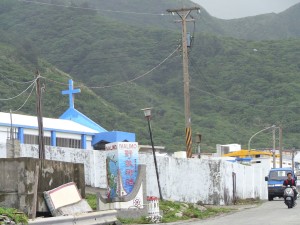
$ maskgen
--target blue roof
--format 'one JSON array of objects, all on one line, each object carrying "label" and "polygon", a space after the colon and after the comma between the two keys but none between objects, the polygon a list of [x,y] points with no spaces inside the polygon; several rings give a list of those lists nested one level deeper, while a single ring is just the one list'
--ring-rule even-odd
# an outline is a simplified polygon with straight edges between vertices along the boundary
[{"label": "blue roof", "polygon": [[92,120],[74,108],[71,107],[66,111],[58,118],[63,119],[71,120],[82,125],[90,128],[99,132],[107,132],[107,130],[102,127]]},{"label": "blue roof", "polygon": [[102,141],[110,143],[115,142],[122,142],[126,141],[131,142],[135,142],[135,133],[131,133],[119,131],[112,131],[110,132],[104,132],[97,134],[93,137],[92,144],[93,146],[98,143]]}]

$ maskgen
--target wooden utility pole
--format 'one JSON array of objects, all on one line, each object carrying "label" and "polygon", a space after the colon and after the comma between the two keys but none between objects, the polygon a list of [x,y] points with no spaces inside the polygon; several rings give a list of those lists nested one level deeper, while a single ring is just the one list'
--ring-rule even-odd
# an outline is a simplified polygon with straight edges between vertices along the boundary
[{"label": "wooden utility pole", "polygon": [[189,89],[190,89],[189,85],[190,77],[189,79],[188,60],[188,56],[187,37],[187,33],[186,22],[195,21],[192,19],[188,19],[188,17],[193,10],[200,10],[200,8],[198,7],[192,7],[192,8],[170,9],[166,11],[170,13],[175,13],[182,19],[178,21],[182,23],[182,44],[183,66],[183,71],[184,89],[184,93],[185,115],[185,126],[186,140],[185,138],[186,144],[186,153],[188,158],[192,158],[192,135],[191,122],[190,101],[190,93]]},{"label": "wooden utility pole", "polygon": [[274,127],[273,130],[273,168],[276,168],[276,127]]},{"label": "wooden utility pole", "polygon": [[293,148],[292,153],[292,168],[294,171],[295,167],[295,148]]},{"label": "wooden utility pole", "polygon": [[45,153],[44,138],[43,125],[42,106],[42,94],[40,80],[41,79],[39,71],[37,69],[36,74],[36,96],[37,100],[36,103],[36,107],[38,123],[38,138],[39,154],[39,158],[41,159],[45,159]]},{"label": "wooden utility pole", "polygon": [[15,158],[15,140],[13,128],[12,112],[12,110],[10,110],[10,126],[11,124],[10,131],[10,140],[12,145],[13,153],[13,158]]},{"label": "wooden utility pole", "polygon": [[282,154],[283,149],[281,148],[283,148],[282,145],[282,127],[280,124],[279,131],[279,144],[280,158],[280,168],[282,168],[283,161]]}]

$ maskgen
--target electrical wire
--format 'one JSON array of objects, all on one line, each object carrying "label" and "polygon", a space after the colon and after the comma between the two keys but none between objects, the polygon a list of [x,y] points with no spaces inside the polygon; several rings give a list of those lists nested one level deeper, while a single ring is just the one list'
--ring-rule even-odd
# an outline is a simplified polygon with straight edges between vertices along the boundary
[{"label": "electrical wire", "polygon": [[[93,61],[108,60],[122,58],[126,57],[128,58],[122,59],[122,61],[135,60],[133,59],[128,57],[127,57],[129,52],[131,54],[134,52],[132,51],[124,51],[120,52],[109,52],[106,54],[119,54],[115,56],[102,57],[96,58],[86,58],[81,60],[84,61]],[[150,50],[144,49],[142,50],[146,50],[148,55],[150,55],[157,52],[158,51],[154,48],[158,48],[160,46],[153,46],[151,47],[155,47]],[[139,57],[145,54],[143,53],[138,53],[140,54],[134,53],[136,54],[135,57]],[[59,60],[55,62],[63,62],[68,61],[70,60]],[[171,45],[174,46],[172,45],[177,44],[175,43]],[[141,50],[143,49],[138,49]],[[121,55],[122,54],[124,55]]]},{"label": "electrical wire", "polygon": [[47,77],[42,76],[40,77],[51,82],[65,86],[68,86],[69,84],[56,81],[51,79]]},{"label": "electrical wire", "polygon": [[16,96],[5,99],[0,99],[0,101],[8,101],[16,98],[20,96],[26,92],[30,87],[34,85],[36,81],[39,77],[37,77],[27,88],[17,95]]},{"label": "electrical wire", "polygon": [[[179,47],[178,47],[164,59],[158,64],[154,67],[141,75],[138,76],[132,79],[122,82],[110,85],[102,86],[84,86],[86,85],[77,86],[77,88],[84,87],[86,87],[92,89],[99,89],[110,88],[112,87],[124,85],[128,83],[132,82],[141,78],[147,75],[159,67],[163,64],[178,51]],[[64,83],[57,82],[46,77],[41,77],[52,82],[54,82],[63,85],[67,85]]]},{"label": "electrical wire", "polygon": [[25,82],[13,80],[9,78],[2,74],[0,74],[0,76],[6,79],[11,82],[21,84],[33,83],[32,82],[36,80],[34,79],[30,81],[23,81]]},{"label": "electrical wire", "polygon": [[202,79],[201,83],[203,83],[205,87],[210,91],[208,92],[214,92],[210,85],[207,84],[209,83],[204,74],[200,71],[199,67],[196,67],[196,64],[194,60],[192,60],[194,59],[190,57],[189,60],[190,66],[193,68],[194,72],[198,74],[198,75],[202,77]]},{"label": "electrical wire", "polygon": [[33,91],[36,86],[36,84],[34,84],[32,88],[30,93],[22,105],[16,110],[12,111],[13,112],[17,112],[23,108],[31,96]]},{"label": "electrical wire", "polygon": [[168,16],[172,14],[158,13],[150,13],[144,12],[146,13],[140,12],[125,11],[111,10],[99,9],[84,7],[74,6],[70,6],[57,4],[41,2],[34,1],[28,0],[18,0],[18,1],[27,3],[31,3],[35,4],[44,5],[60,7],[69,8],[79,9],[88,10],[96,11],[109,12],[116,13],[131,14],[142,15],[165,16],[167,15]]}]

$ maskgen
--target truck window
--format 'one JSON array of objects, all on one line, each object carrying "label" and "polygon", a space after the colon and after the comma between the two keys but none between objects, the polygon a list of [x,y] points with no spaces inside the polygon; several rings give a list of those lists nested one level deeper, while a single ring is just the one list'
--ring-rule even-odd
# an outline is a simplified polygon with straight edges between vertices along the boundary
[{"label": "truck window", "polygon": [[271,180],[285,180],[287,177],[287,173],[292,172],[290,171],[271,171],[269,176]]}]

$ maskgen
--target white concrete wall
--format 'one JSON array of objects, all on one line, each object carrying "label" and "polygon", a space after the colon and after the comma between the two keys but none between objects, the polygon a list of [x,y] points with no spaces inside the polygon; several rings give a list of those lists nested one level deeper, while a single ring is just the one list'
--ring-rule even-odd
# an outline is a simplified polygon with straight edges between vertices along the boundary
[{"label": "white concrete wall", "polygon": [[[106,160],[105,152],[91,150],[77,149],[59,147],[45,146],[45,158],[51,160],[63,161],[67,162],[78,163],[83,163],[85,171],[85,179],[86,185],[90,185],[96,187],[106,188]],[[20,155],[22,157],[29,157],[38,158],[38,145],[33,145],[21,144]],[[1,150],[1,144],[0,147]]]},{"label": "white concrete wall", "polygon": [[[186,159],[174,158],[166,156],[157,156],[158,166],[163,197],[172,200],[196,203],[197,201],[201,201],[206,204],[227,204],[232,202],[233,196],[233,186],[232,173],[236,172],[237,185],[236,196],[241,199],[258,197],[262,199],[267,199],[267,185],[263,178],[268,174],[270,167],[269,160],[250,166],[233,163],[218,159]],[[85,178],[86,184],[95,187],[106,188],[106,153],[102,151],[76,149],[46,146],[46,159],[78,163],[83,163],[85,168]],[[159,196],[154,163],[152,154],[139,154],[139,164],[147,164],[147,196]],[[21,157],[31,157],[38,158],[38,146],[21,144]],[[5,144],[0,144],[0,157],[6,158],[5,148]]]},{"label": "white concrete wall", "polygon": [[0,158],[6,158],[7,157],[6,144],[5,142],[0,142]]},{"label": "white concrete wall", "polygon": [[[270,169],[269,162],[255,164],[251,166],[228,162],[218,159],[212,159],[208,160],[200,159],[179,159],[167,157],[157,157],[162,193],[164,198],[169,199],[196,203],[197,201],[201,201],[206,204],[227,204],[232,202],[233,198],[233,183],[232,172],[236,173],[237,184],[236,196],[239,198],[256,198],[267,199],[267,184],[264,179]],[[140,154],[139,162],[147,165],[147,185],[148,195],[159,196],[154,164],[152,154]]]},{"label": "white concrete wall", "polygon": [[10,132],[9,134],[10,128],[8,127],[0,126],[0,142],[2,143],[6,143],[7,138],[10,136]]}]

